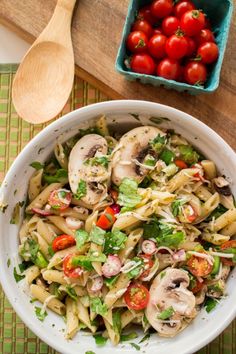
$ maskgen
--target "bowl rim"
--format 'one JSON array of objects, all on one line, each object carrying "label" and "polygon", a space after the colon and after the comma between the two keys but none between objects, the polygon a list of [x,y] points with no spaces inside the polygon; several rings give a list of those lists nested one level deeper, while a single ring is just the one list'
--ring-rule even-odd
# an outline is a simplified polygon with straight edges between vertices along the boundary
[{"label": "bowl rim", "polygon": [[[236,155],[232,148],[224,141],[222,137],[201,121],[188,114],[173,107],[153,102],[138,100],[115,100],[111,101],[108,101],[96,103],[72,111],[55,121],[38,133],[23,149],[13,162],[5,177],[0,190],[0,196],[3,191],[5,183],[14,176],[15,171],[21,164],[21,158],[28,152],[45,136],[57,128],[64,125],[69,127],[72,122],[77,118],[79,123],[79,116],[87,113],[91,115],[91,119],[97,115],[97,108],[103,108],[109,111],[115,110],[118,111],[120,105],[120,110],[126,109],[137,110],[145,108],[153,108],[161,110],[166,109],[169,114],[178,115],[181,120],[187,121],[191,120],[197,127],[204,130],[209,134],[210,134],[213,140],[217,140],[217,145],[224,146],[224,148],[229,154],[236,165]],[[50,346],[60,352],[62,349],[64,354],[71,354],[71,351],[68,351],[59,344],[55,343],[51,337],[46,333],[45,329],[40,327],[37,322],[25,316],[24,307],[21,307],[20,303],[15,303],[14,298],[15,294],[11,292],[11,286],[7,274],[5,276],[4,272],[0,272],[0,282],[5,293],[14,310],[30,330],[31,330],[42,340]],[[191,348],[181,352],[181,354],[190,354],[198,350],[212,341],[230,324],[236,315],[236,308],[231,308],[231,312],[225,315],[223,322],[204,338],[200,338],[198,342],[193,344]],[[0,257],[0,269],[4,269],[3,257]],[[2,251],[0,248],[0,255]],[[4,215],[0,217],[4,218]]]}]

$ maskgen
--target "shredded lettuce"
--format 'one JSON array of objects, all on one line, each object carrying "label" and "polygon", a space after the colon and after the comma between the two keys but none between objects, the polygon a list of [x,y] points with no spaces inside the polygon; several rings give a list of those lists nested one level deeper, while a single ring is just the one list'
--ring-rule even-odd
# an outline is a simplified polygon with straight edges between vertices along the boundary
[{"label": "shredded lettuce", "polygon": [[160,221],[159,223],[160,231],[157,237],[156,238],[158,246],[163,246],[175,249],[178,248],[179,244],[183,242],[185,239],[185,234],[181,231],[174,232],[174,228],[173,225]]},{"label": "shredded lettuce", "polygon": [[122,232],[117,229],[114,230],[114,231],[106,233],[105,237],[104,252],[106,254],[115,254],[125,247],[125,243],[127,239],[127,238],[126,234]]},{"label": "shredded lettuce", "polygon": [[176,199],[176,200],[172,202],[171,206],[172,212],[175,217],[179,215],[180,214],[181,206],[185,204],[186,202],[185,200],[181,199]]},{"label": "shredded lettuce", "polygon": [[181,157],[186,163],[191,165],[197,163],[199,161],[200,155],[194,150],[192,146],[188,145],[180,145],[179,148],[179,150]]},{"label": "shredded lettuce", "polygon": [[[142,199],[142,198],[138,193],[138,184],[134,179],[125,177],[122,181],[119,187],[119,194],[117,203],[122,206],[129,209],[130,210],[136,206]],[[124,211],[123,208],[122,211]]]},{"label": "shredded lettuce", "polygon": [[76,245],[77,249],[81,249],[82,245],[83,247],[85,243],[89,241],[89,234],[84,230],[78,229],[78,231],[77,229],[75,233]]},{"label": "shredded lettuce", "polygon": [[89,271],[92,271],[93,269],[92,262],[105,262],[106,260],[106,255],[102,253],[99,254],[98,252],[94,251],[92,252],[91,252],[86,255],[77,255],[72,258],[72,265],[75,267],[80,266],[84,268]]},{"label": "shredded lettuce", "polygon": [[144,262],[142,258],[138,257],[134,257],[133,259],[132,257],[132,262],[133,260],[136,264],[136,266],[130,271],[125,274],[127,275],[129,279],[132,279],[138,277],[141,273],[144,267]]},{"label": "shredded lettuce", "polygon": [[91,310],[97,314],[102,315],[100,316],[105,316],[107,314],[108,310],[107,306],[102,301],[99,297],[92,297],[94,298],[90,298],[90,304]]},{"label": "shredded lettuce", "polygon": [[94,225],[90,233],[90,241],[97,244],[98,245],[103,245],[104,243],[106,231],[97,226]]},{"label": "shredded lettuce", "polygon": [[157,218],[157,217],[154,216],[149,222],[143,225],[144,232],[143,233],[143,237],[144,239],[148,239],[154,237],[154,238],[158,235],[160,231],[159,222]]}]

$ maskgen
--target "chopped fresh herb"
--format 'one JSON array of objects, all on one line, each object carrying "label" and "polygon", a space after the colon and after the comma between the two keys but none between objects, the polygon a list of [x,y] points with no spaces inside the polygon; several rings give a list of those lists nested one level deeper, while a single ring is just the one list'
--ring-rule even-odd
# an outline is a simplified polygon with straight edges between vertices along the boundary
[{"label": "chopped fresh herb", "polygon": [[14,277],[16,282],[18,282],[25,278],[25,275],[21,274],[18,274],[16,268],[17,267],[14,267],[13,272]]},{"label": "chopped fresh herb", "polygon": [[70,286],[66,286],[66,288],[65,288],[67,293],[73,300],[77,301],[78,297],[76,293],[75,289]]},{"label": "chopped fresh herb", "polygon": [[134,179],[125,177],[122,181],[119,187],[119,194],[117,203],[122,206],[123,206],[127,208],[134,208],[142,199],[142,198],[138,193],[138,184]]},{"label": "chopped fresh herb", "polygon": [[94,338],[97,345],[100,346],[104,346],[106,343],[108,339],[99,334],[95,334],[94,336],[93,334],[93,338]]},{"label": "chopped fresh herb", "polygon": [[121,313],[119,308],[118,310],[112,313],[113,329],[117,334],[120,334],[121,332]]},{"label": "chopped fresh herb", "polygon": [[144,342],[150,338],[150,333],[147,333],[139,342],[139,343],[143,343]]},{"label": "chopped fresh herb", "polygon": [[153,158],[154,159],[148,158],[150,159],[146,159],[144,162],[145,165],[150,166],[155,166],[156,162],[157,161]]},{"label": "chopped fresh herb", "polygon": [[81,179],[78,184],[78,186],[76,194],[73,196],[78,200],[79,200],[84,196],[85,196],[87,192],[87,188],[86,183],[83,179]]},{"label": "chopped fresh herb", "polygon": [[103,166],[107,169],[109,165],[109,161],[107,156],[102,156],[100,157],[95,157],[89,158],[85,160],[84,164],[93,166],[97,166],[99,165]]},{"label": "chopped fresh herb", "polygon": [[175,312],[172,306],[170,306],[170,307],[161,312],[158,316],[158,319],[165,320],[170,318],[174,313]]},{"label": "chopped fresh herb", "polygon": [[199,154],[194,150],[192,146],[188,145],[180,145],[179,147],[179,151],[182,159],[187,163],[191,165],[197,163],[199,160]]},{"label": "chopped fresh herb", "polygon": [[117,280],[119,276],[119,275],[115,276],[114,276],[110,278],[104,278],[104,282],[106,286],[110,289],[113,288],[113,287]]},{"label": "chopped fresh herb", "polygon": [[92,297],[94,298],[90,298],[90,303],[91,309],[93,312],[102,316],[105,316],[107,314],[108,310],[107,305],[103,303],[101,299],[98,297]]},{"label": "chopped fresh herb", "polygon": [[67,183],[68,181],[68,171],[67,171],[64,169],[58,169],[54,175],[44,174],[43,175],[43,179],[46,183],[50,183],[49,184],[58,182],[61,183]]},{"label": "chopped fresh herb", "polygon": [[135,267],[132,267],[132,270],[126,273],[126,275],[127,275],[129,279],[135,278],[139,276],[144,267],[144,263],[143,259],[138,257],[134,257],[133,259],[132,257],[132,261],[136,263]]},{"label": "chopped fresh herb", "polygon": [[44,312],[40,311],[43,309],[41,307],[37,307],[36,305],[35,309],[35,313],[37,317],[40,321],[44,321],[44,320],[48,314],[45,310]]},{"label": "chopped fresh herb", "polygon": [[158,235],[160,231],[159,222],[157,218],[155,217],[153,217],[150,222],[147,223],[143,225],[144,232],[143,233],[143,238],[146,239],[154,237],[154,238]]},{"label": "chopped fresh herb", "polygon": [[166,144],[167,141],[166,136],[161,136],[159,133],[154,139],[150,141],[150,145],[151,145],[153,149],[159,153],[161,152]]},{"label": "chopped fresh herb", "polygon": [[136,349],[138,352],[141,348],[141,347],[135,343],[130,343],[130,345]]},{"label": "chopped fresh herb", "polygon": [[163,149],[159,157],[160,157],[160,159],[164,161],[167,164],[165,165],[170,165],[173,161],[175,157],[175,153],[170,150],[166,148],[164,149]]},{"label": "chopped fresh herb", "polygon": [[120,341],[123,342],[132,340],[137,338],[138,336],[139,335],[135,332],[132,332],[128,334],[122,334],[120,337]]},{"label": "chopped fresh herb", "polygon": [[207,298],[204,304],[204,306],[206,310],[208,313],[212,311],[216,306],[217,304],[217,300],[216,300],[212,298]]},{"label": "chopped fresh herb", "polygon": [[112,254],[117,253],[122,249],[124,249],[127,238],[126,234],[122,232],[117,229],[115,229],[115,230],[111,232],[107,232],[105,236],[104,253],[107,254]]},{"label": "chopped fresh herb", "polygon": [[104,262],[106,261],[106,257],[105,254],[99,253],[95,251],[93,252],[91,252],[87,255],[82,255],[74,256],[72,259],[72,265],[76,267],[76,266],[80,266],[84,268],[89,271],[92,271],[93,269],[92,262]]},{"label": "chopped fresh herb", "polygon": [[30,166],[37,170],[43,169],[44,168],[44,164],[39,163],[41,162],[35,161],[31,163]]},{"label": "chopped fresh herb", "polygon": [[83,247],[85,243],[89,241],[89,234],[84,230],[78,229],[77,231],[76,229],[75,236],[77,249],[81,249],[82,245]]},{"label": "chopped fresh herb", "polygon": [[7,263],[7,267],[9,268],[11,264],[11,262],[10,258],[8,258]]},{"label": "chopped fresh herb", "polygon": [[178,248],[179,244],[183,242],[185,239],[185,234],[181,231],[176,232],[171,234],[160,234],[156,239],[159,246],[163,246],[175,249],[176,248]]},{"label": "chopped fresh herb", "polygon": [[20,252],[21,256],[24,258],[26,253],[27,254],[30,253],[30,260],[36,265],[41,268],[46,268],[48,264],[47,260],[39,249],[39,245],[38,244],[35,240],[31,239],[29,239],[24,243],[23,247]]},{"label": "chopped fresh herb", "polygon": [[186,201],[182,199],[176,199],[176,200],[172,202],[171,206],[172,212],[175,217],[179,215],[180,214],[181,206],[186,203]]},{"label": "chopped fresh herb", "polygon": [[97,226],[94,225],[90,233],[90,241],[98,245],[102,245],[104,244],[106,231]]}]

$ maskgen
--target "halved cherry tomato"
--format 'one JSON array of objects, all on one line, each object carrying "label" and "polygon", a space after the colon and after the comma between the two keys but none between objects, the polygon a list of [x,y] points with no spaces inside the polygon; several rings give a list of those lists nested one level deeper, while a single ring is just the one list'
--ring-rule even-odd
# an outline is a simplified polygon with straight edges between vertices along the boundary
[{"label": "halved cherry tomato", "polygon": [[191,289],[190,289],[193,293],[194,294],[198,293],[203,287],[204,286],[204,282],[199,282],[197,279],[196,281],[196,285]]},{"label": "halved cherry tomato", "polygon": [[114,223],[116,219],[114,210],[110,207],[108,205],[104,211],[104,212],[99,218],[96,224],[99,227],[105,230],[106,230],[110,229],[113,224]]},{"label": "halved cherry tomato", "polygon": [[50,206],[54,209],[58,209],[60,211],[64,210],[69,207],[72,197],[72,193],[69,191],[65,189],[59,189],[52,191],[49,197],[48,202]]},{"label": "halved cherry tomato", "polygon": [[74,254],[70,254],[66,256],[63,261],[63,271],[66,276],[72,278],[78,278],[82,275],[83,271],[83,269],[79,266],[73,266],[72,261],[74,256],[77,256]]},{"label": "halved cherry tomato", "polygon": [[149,274],[152,267],[153,267],[154,263],[151,256],[149,255],[143,254],[138,257],[142,258],[144,261],[144,270],[140,276],[139,277],[140,280],[142,280],[146,278]]},{"label": "halved cherry tomato", "polygon": [[144,286],[140,284],[136,283],[132,283],[128,288],[125,294],[124,295],[124,299],[129,309],[136,310],[141,310],[147,307],[147,305],[149,301],[149,297],[150,297],[148,289]]},{"label": "halved cherry tomato", "polygon": [[52,244],[52,248],[54,252],[65,249],[72,246],[76,244],[76,241],[74,237],[70,235],[63,234],[63,235],[58,236],[53,240]]},{"label": "halved cherry tomato", "polygon": [[204,277],[211,273],[212,269],[213,269],[213,265],[210,264],[207,260],[207,259],[195,256],[193,256],[187,261],[187,265],[189,268],[189,270],[194,276],[199,277]]},{"label": "halved cherry tomato", "polygon": [[230,248],[236,248],[236,240],[231,240],[224,242],[221,246],[221,250],[224,250]]},{"label": "halved cherry tomato", "polygon": [[178,159],[174,161],[175,165],[181,169],[184,169],[188,167],[187,164],[182,160]]},{"label": "halved cherry tomato", "polygon": [[183,213],[184,215],[190,223],[191,223],[197,219],[198,215],[196,211],[193,207],[192,205],[188,204],[184,204],[182,208],[183,208]]}]

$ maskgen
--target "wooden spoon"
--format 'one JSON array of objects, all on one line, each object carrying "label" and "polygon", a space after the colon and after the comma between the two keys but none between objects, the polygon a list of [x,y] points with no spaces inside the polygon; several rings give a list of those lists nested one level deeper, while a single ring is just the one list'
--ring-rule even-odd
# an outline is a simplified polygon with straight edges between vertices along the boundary
[{"label": "wooden spoon", "polygon": [[20,117],[31,123],[37,124],[45,122],[55,117],[64,107],[70,94],[72,88],[74,76],[74,57],[71,36],[71,23],[72,15],[76,0],[58,0],[56,7],[51,20],[24,57],[22,62],[19,67],[13,83],[12,96],[15,108]]}]

